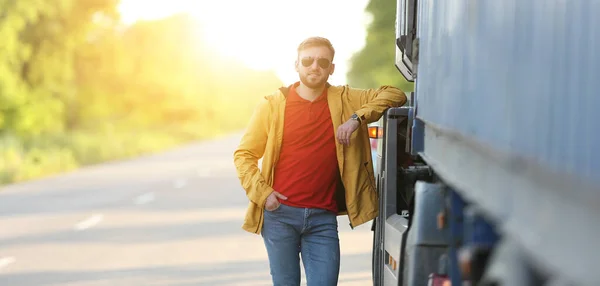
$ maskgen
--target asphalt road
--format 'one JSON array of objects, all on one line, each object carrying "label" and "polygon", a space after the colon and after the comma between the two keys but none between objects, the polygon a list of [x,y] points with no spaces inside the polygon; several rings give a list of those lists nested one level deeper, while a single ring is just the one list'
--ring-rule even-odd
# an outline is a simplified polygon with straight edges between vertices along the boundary
[{"label": "asphalt road", "polygon": [[[236,176],[231,154],[239,141],[239,133],[214,140],[186,146],[155,155],[95,166],[55,177],[0,188],[0,286],[112,285],[177,286],[206,285],[271,285],[266,253],[261,237],[243,231],[241,227],[247,200]],[[372,234],[369,223],[351,230],[345,217],[338,217],[342,252],[340,285],[371,285],[370,260]]]}]

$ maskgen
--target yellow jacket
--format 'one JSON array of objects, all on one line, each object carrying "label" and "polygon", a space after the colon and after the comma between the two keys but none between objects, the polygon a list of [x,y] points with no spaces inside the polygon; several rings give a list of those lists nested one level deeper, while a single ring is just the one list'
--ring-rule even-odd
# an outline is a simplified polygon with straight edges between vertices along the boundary
[{"label": "yellow jacket", "polygon": [[[401,90],[388,86],[383,86],[378,89],[357,89],[347,86],[336,86],[328,85],[327,99],[335,131],[355,113],[363,119],[360,127],[352,134],[350,146],[345,146],[336,141],[337,153],[341,183],[336,193],[339,211],[338,215],[347,214],[352,228],[371,220],[378,215],[378,204],[367,124],[378,120],[386,109],[403,105],[408,100]],[[274,168],[278,161],[283,138],[284,114],[289,87],[283,87],[261,100],[250,120],[248,126],[234,155],[234,161],[238,176],[249,200],[249,204],[242,229],[260,235],[263,223],[263,211],[266,199],[272,191]],[[262,165],[260,171],[257,163],[262,157]]]}]

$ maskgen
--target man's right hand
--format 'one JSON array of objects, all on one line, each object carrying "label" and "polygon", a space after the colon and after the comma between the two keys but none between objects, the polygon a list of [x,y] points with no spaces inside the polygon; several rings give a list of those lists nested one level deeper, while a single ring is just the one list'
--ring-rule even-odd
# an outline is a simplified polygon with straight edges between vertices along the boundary
[{"label": "man's right hand", "polygon": [[280,201],[279,203],[278,198],[283,200],[287,200],[287,197],[275,191],[273,191],[267,198],[265,205],[265,209],[268,211],[272,211],[278,208],[280,204]]}]

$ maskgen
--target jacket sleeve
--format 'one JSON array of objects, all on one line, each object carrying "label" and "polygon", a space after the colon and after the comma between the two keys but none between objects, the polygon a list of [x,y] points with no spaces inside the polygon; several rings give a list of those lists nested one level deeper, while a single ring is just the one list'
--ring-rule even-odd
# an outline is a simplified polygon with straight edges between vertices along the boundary
[{"label": "jacket sleeve", "polygon": [[350,100],[357,109],[355,112],[365,123],[370,123],[379,120],[385,110],[392,107],[396,107],[404,105],[407,101],[407,98],[404,92],[397,88],[390,86],[382,86],[377,89],[357,89],[349,88],[349,94]]},{"label": "jacket sleeve", "polygon": [[267,198],[273,190],[267,183],[261,173],[258,167],[258,161],[263,155],[265,151],[269,130],[270,107],[267,99],[263,99],[258,105],[253,114],[238,147],[234,152],[234,162],[238,177],[239,178],[248,198],[260,207],[263,208]]}]

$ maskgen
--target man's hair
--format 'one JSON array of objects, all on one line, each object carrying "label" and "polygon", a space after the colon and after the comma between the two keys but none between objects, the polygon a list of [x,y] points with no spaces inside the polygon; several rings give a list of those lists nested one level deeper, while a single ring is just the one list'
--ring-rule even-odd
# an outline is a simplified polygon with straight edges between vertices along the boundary
[{"label": "man's hair", "polygon": [[298,54],[303,50],[312,47],[325,47],[329,48],[332,53],[332,61],[335,55],[335,51],[331,43],[328,39],[321,37],[310,37],[301,42],[297,50]]}]

